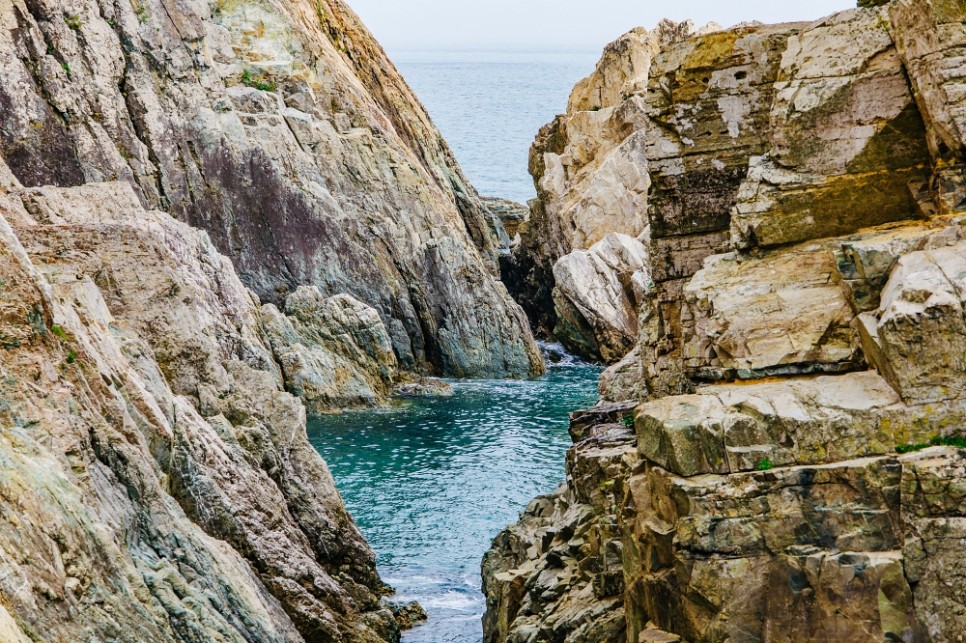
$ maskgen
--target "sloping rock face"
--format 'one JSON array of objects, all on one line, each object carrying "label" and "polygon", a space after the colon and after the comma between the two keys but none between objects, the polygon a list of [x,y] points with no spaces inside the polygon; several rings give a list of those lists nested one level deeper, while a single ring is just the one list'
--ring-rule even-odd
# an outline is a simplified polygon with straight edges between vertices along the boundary
[{"label": "sloping rock face", "polygon": [[[589,615],[608,626],[599,641],[966,641],[966,589],[960,557],[950,550],[961,536],[966,434],[966,316],[966,206],[962,198],[961,79],[966,9],[961,3],[897,0],[806,24],[741,26],[688,34],[665,25],[652,32],[634,32],[607,50],[597,73],[575,89],[571,110],[538,137],[533,154],[542,158],[540,201],[522,230],[519,252],[533,270],[515,283],[526,285],[547,265],[587,251],[580,236],[560,233],[591,229],[582,216],[599,223],[598,234],[634,233],[627,211],[595,218],[581,190],[617,175],[650,184],[638,196],[637,238],[648,248],[644,267],[653,283],[637,304],[638,343],[602,376],[603,404],[574,416],[566,486],[535,503],[497,540],[484,562],[487,641],[595,641],[583,625]],[[623,122],[622,139],[599,137],[600,147],[581,157],[592,131],[616,131]],[[632,161],[619,150],[639,136],[641,153]],[[613,73],[650,64],[646,74]],[[618,158],[636,167],[604,167]]]},{"label": "sloping rock face", "polygon": [[554,328],[555,335],[567,348],[607,361],[615,361],[625,355],[636,343],[638,322],[637,310],[651,284],[646,265],[646,249],[639,241],[622,234],[611,234],[585,251],[577,251],[561,258],[554,267],[556,286],[553,294],[557,322]]},{"label": "sloping rock face", "polygon": [[306,438],[304,405],[282,389],[283,370],[273,357],[276,346],[261,325],[263,309],[238,278],[229,259],[218,253],[207,235],[158,211],[145,211],[127,182],[0,193],[0,455],[4,473],[0,488],[0,591],[3,607],[0,629],[3,640],[232,641],[398,641],[398,627],[379,599],[387,590],[375,571],[375,557],[344,508],[327,467]]},{"label": "sloping rock face", "polygon": [[52,185],[64,187],[114,180],[129,182],[145,209],[159,209],[208,232],[218,250],[232,259],[243,282],[264,302],[279,305],[301,285],[314,285],[324,297],[347,293],[380,313],[402,369],[463,376],[524,376],[542,371],[542,364],[523,315],[495,278],[499,221],[484,209],[423,109],[355,15],[339,0],[284,2],[277,0],[151,0],[119,4],[109,0],[80,0],[68,6],[56,0],[13,0],[0,6],[0,152],[13,175],[26,187]]}]

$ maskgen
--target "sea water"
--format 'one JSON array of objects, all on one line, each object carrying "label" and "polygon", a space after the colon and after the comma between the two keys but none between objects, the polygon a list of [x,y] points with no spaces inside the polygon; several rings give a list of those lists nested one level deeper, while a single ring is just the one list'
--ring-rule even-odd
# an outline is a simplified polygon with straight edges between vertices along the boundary
[{"label": "sea water", "polygon": [[[481,618],[486,604],[481,593],[480,563],[493,538],[517,517],[533,497],[553,491],[564,479],[564,454],[570,443],[567,432],[568,412],[595,403],[599,369],[571,358],[551,362],[546,377],[523,381],[483,380],[453,382],[453,397],[407,400],[387,410],[349,412],[310,420],[308,437],[328,462],[347,507],[376,552],[381,576],[398,590],[397,601],[418,600],[429,613],[429,622],[404,635],[406,643],[477,643],[482,640]],[[508,50],[488,49],[438,50],[389,48],[388,52],[447,139],[463,169],[481,194],[525,202],[536,194],[527,170],[528,149],[539,128],[565,109],[571,86],[593,70],[599,50]]]},{"label": "sea water", "polygon": [[482,640],[481,618],[486,605],[481,590],[480,563],[493,538],[519,515],[533,497],[553,491],[564,479],[564,454],[570,444],[567,412],[593,404],[597,400],[596,385],[600,369],[571,358],[550,365],[546,376],[532,380],[452,380],[453,396],[404,400],[390,409],[348,412],[309,420],[309,439],[329,464],[346,505],[377,554],[378,566],[384,580],[397,589],[397,601],[417,600],[429,613],[429,622],[404,635],[409,643],[476,643]]},{"label": "sea water", "polygon": [[389,47],[388,54],[421,101],[452,148],[465,173],[482,195],[506,198],[525,203],[536,195],[533,182],[527,171],[530,146],[540,128],[566,109],[569,94],[576,82],[593,71],[601,51],[595,48],[573,49],[418,49]]}]

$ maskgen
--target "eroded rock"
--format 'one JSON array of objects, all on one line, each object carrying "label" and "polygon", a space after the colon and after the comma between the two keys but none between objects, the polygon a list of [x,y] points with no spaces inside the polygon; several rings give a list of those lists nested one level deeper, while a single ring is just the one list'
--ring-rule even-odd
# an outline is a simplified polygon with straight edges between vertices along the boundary
[{"label": "eroded rock", "polygon": [[557,320],[554,333],[568,349],[612,363],[620,360],[635,346],[638,329],[638,310],[648,289],[653,287],[647,269],[647,256],[645,247],[638,241],[625,235],[611,234],[585,251],[576,251],[560,259],[554,267],[555,287],[553,295]]}]

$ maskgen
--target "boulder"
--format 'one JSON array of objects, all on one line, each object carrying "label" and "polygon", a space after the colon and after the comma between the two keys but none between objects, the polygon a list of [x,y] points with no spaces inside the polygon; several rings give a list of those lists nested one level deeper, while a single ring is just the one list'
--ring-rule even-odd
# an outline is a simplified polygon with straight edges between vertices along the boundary
[{"label": "boulder", "polygon": [[850,371],[863,364],[857,333],[851,328],[854,314],[833,255],[819,246],[811,245],[768,255],[760,259],[738,257],[733,254],[712,256],[684,289],[683,296],[691,316],[683,325],[685,369],[696,380],[753,379],[780,374]]},{"label": "boulder", "polygon": [[611,234],[585,251],[576,251],[560,259],[554,267],[555,286],[554,297],[558,321],[554,331],[555,335],[569,350],[610,363],[618,361],[634,347],[638,330],[637,309],[643,299],[642,294],[651,287],[650,278],[646,269],[647,257],[646,250],[640,242],[626,235]]},{"label": "boulder", "polygon": [[314,285],[300,288],[286,299],[285,315],[269,303],[261,308],[261,320],[276,359],[281,366],[286,389],[301,398],[311,412],[320,413],[331,409],[386,404],[398,367],[389,334],[376,310],[347,295],[338,295],[325,299]]},{"label": "boulder", "polygon": [[954,245],[906,254],[899,259],[882,293],[879,310],[863,317],[863,327],[867,350],[875,364],[908,404],[949,403],[962,399],[966,376],[966,317],[963,312],[966,300],[966,241],[960,241]]},{"label": "boulder", "polygon": [[823,376],[731,385],[726,384],[703,387],[696,394],[661,398],[641,404],[635,412],[639,448],[642,456],[677,475],[688,476],[709,473],[729,473],[752,470],[766,462],[768,466],[786,466],[798,464],[821,464],[892,452],[898,445],[927,442],[932,436],[948,434],[963,419],[966,408],[961,405],[905,405],[889,384],[873,370],[837,376]]}]

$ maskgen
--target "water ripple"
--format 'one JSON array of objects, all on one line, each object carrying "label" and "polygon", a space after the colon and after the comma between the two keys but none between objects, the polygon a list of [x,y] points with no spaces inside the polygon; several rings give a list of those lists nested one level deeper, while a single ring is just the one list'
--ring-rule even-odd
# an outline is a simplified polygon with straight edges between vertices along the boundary
[{"label": "water ripple", "polygon": [[552,491],[563,478],[563,453],[569,444],[566,428],[568,411],[594,403],[599,369],[568,359],[551,367],[547,377],[524,381],[453,381],[453,397],[409,400],[389,410],[344,413],[310,420],[308,437],[328,462],[346,504],[377,553],[381,573],[398,591],[400,600],[419,600],[430,614],[430,622],[406,635],[405,642],[474,643],[481,640],[480,618],[485,605],[480,590],[479,563],[494,536],[511,522],[534,496]]}]

